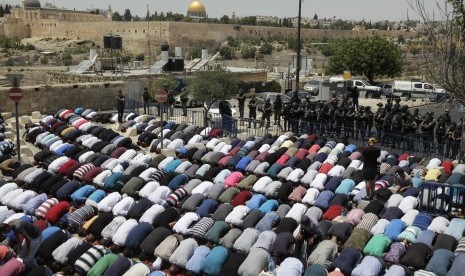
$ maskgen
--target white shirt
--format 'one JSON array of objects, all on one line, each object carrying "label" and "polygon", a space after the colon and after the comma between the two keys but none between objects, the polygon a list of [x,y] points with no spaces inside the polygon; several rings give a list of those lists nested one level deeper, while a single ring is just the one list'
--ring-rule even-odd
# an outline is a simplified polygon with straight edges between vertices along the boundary
[{"label": "white shirt", "polygon": [[126,162],[130,162],[132,158],[134,158],[137,154],[137,153],[134,149],[130,149],[126,151],[117,159],[121,162],[126,161]]},{"label": "white shirt", "polygon": [[80,156],[78,160],[79,163],[84,164],[86,160],[90,155],[94,154],[94,152],[93,151],[89,151],[85,153]]},{"label": "white shirt", "polygon": [[444,233],[447,228],[448,227],[450,222],[446,218],[438,216],[439,217],[434,218],[430,225],[428,226],[428,230],[439,233]]},{"label": "white shirt", "polygon": [[344,167],[340,165],[338,165],[334,166],[328,173],[328,176],[335,177],[340,177],[345,169]]},{"label": "white shirt", "polygon": [[146,222],[152,224],[159,215],[163,212],[165,208],[162,205],[156,204],[146,210],[139,220],[139,223]]},{"label": "white shirt", "polygon": [[41,168],[36,168],[36,169],[25,176],[24,181],[29,184],[32,183],[32,182],[37,176],[43,172],[45,171]]},{"label": "white shirt", "polygon": [[315,178],[318,173],[318,171],[314,170],[308,170],[304,176],[302,177],[301,182],[301,183],[305,184],[310,185]]},{"label": "white shirt", "polygon": [[402,210],[405,213],[410,210],[415,208],[416,207],[418,203],[418,199],[416,197],[410,196],[406,196],[399,205],[398,208]]},{"label": "white shirt", "polygon": [[31,190],[25,190],[24,192],[20,194],[10,203],[12,208],[16,209],[17,210],[22,210],[25,203],[37,195],[36,192],[35,192]]},{"label": "white shirt", "polygon": [[175,173],[179,174],[183,174],[191,167],[192,163],[188,161],[184,161],[175,169]]},{"label": "white shirt", "polygon": [[115,205],[122,199],[122,197],[118,192],[114,192],[109,194],[98,203],[97,207],[99,211],[104,212],[110,212]]},{"label": "white shirt", "polygon": [[151,157],[142,153],[138,153],[129,163],[130,165],[141,164],[139,165],[149,164],[151,160]]},{"label": "white shirt", "polygon": [[50,152],[51,151],[55,153],[58,148],[62,145],[63,145],[63,141],[61,140],[59,140],[55,142],[51,145],[50,146],[49,150],[50,148]]},{"label": "white shirt", "polygon": [[398,194],[395,194],[391,195],[386,204],[386,208],[393,207],[398,207],[401,202],[404,198],[402,195]]},{"label": "white shirt", "polygon": [[126,216],[131,207],[135,204],[135,199],[129,196],[125,196],[113,207],[112,211],[115,216]]},{"label": "white shirt", "polygon": [[124,217],[118,216],[120,217],[116,217],[103,229],[101,234],[104,239],[112,239],[112,238],[116,232],[125,221],[126,223],[126,219]]},{"label": "white shirt", "polygon": [[163,170],[165,170],[168,164],[174,160],[174,157],[170,156],[168,157],[167,157],[160,162],[158,166],[158,169]]},{"label": "white shirt", "polygon": [[226,145],[222,147],[220,151],[222,153],[226,155],[231,151],[232,147],[231,145]]},{"label": "white shirt", "polygon": [[183,235],[187,234],[188,230],[188,228],[193,222],[197,222],[200,218],[199,217],[196,213],[192,212],[187,212],[189,213],[185,213],[176,223],[173,227],[173,231],[175,231],[175,232]]},{"label": "white shirt", "polygon": [[261,153],[265,152],[269,150],[271,146],[268,144],[263,144],[258,150],[259,153]]},{"label": "white shirt", "polygon": [[298,168],[291,172],[287,178],[287,181],[291,181],[295,183],[299,182],[300,180],[304,175],[304,171],[302,169]]},{"label": "white shirt", "polygon": [[243,205],[238,205],[240,206],[236,206],[228,215],[225,219],[225,222],[230,223],[236,226],[241,226],[244,218],[250,211],[250,210],[248,207]]},{"label": "white shirt", "polygon": [[277,271],[277,276],[301,276],[304,269],[302,262],[299,259],[291,257],[287,257],[281,264]]},{"label": "white shirt", "polygon": [[379,234],[383,234],[385,230],[385,229],[390,222],[391,221],[389,221],[385,219],[380,219],[372,228],[370,232],[374,235]]},{"label": "white shirt", "polygon": [[281,172],[280,170],[277,176],[280,179],[286,179],[294,169],[291,167],[286,167],[282,169],[281,168]]},{"label": "white shirt", "polygon": [[206,195],[209,189],[214,185],[213,183],[208,181],[204,181],[198,185],[192,190],[192,194],[201,194]]},{"label": "white shirt", "polygon": [[68,260],[67,256],[69,252],[77,247],[83,243],[83,240],[79,238],[75,237],[72,237],[58,247],[52,252],[52,256],[58,263],[63,264]]},{"label": "white shirt", "polygon": [[176,149],[180,148],[184,146],[184,143],[182,139],[176,139],[172,141],[168,144],[167,149]]},{"label": "white shirt", "polygon": [[318,173],[313,181],[311,182],[310,187],[315,188],[321,191],[322,190],[324,190],[324,184],[325,184],[327,179],[327,175],[322,173]]},{"label": "white shirt", "polygon": [[81,130],[85,132],[89,130],[93,125],[93,123],[91,122],[87,122],[83,124],[79,127],[79,130]]},{"label": "white shirt", "polygon": [[290,211],[287,213],[285,217],[288,217],[292,218],[297,221],[298,224],[300,224],[301,219],[307,210],[307,207],[303,204],[299,203],[295,203],[292,207]]},{"label": "white shirt", "polygon": [[151,194],[158,188],[160,187],[160,184],[158,182],[154,181],[151,181],[144,185],[144,187],[139,191],[139,195],[140,197],[148,199]]},{"label": "white shirt", "polygon": [[123,174],[125,170],[123,166],[121,164],[117,164],[112,170],[112,173],[116,173],[118,172]]},{"label": "white shirt", "polygon": [[8,183],[0,187],[0,201],[2,201],[3,197],[10,192],[16,189],[18,189],[18,185],[16,183],[12,182],[10,183]]},{"label": "white shirt", "polygon": [[266,196],[271,197],[275,197],[277,196],[277,192],[280,187],[281,187],[282,183],[281,181],[273,181],[272,183],[268,184],[265,188],[265,192]]},{"label": "white shirt", "polygon": [[148,199],[154,203],[155,204],[165,201],[171,193],[172,192],[170,188],[166,186],[160,186],[153,192],[149,195]]},{"label": "white shirt", "polygon": [[315,202],[320,193],[318,189],[314,188],[309,188],[307,191],[307,192],[302,200],[302,203],[305,203],[309,205],[313,205]]},{"label": "white shirt", "polygon": [[63,156],[56,159],[48,166],[48,170],[52,172],[57,173],[62,165],[63,165],[71,159],[65,156]]},{"label": "white shirt", "polygon": [[211,127],[206,127],[201,133],[200,135],[204,136],[202,137],[206,137],[208,136],[212,129]]},{"label": "white shirt", "polygon": [[200,142],[203,141],[203,137],[202,136],[197,134],[198,135],[195,135],[189,140],[187,144],[192,145],[190,144],[195,144]]},{"label": "white shirt", "polygon": [[231,171],[227,169],[224,169],[218,173],[213,182],[215,184],[220,183],[224,183],[224,181],[231,173]]},{"label": "white shirt", "polygon": [[113,174],[112,173],[110,170],[104,170],[94,178],[93,182],[94,184],[99,186],[102,187],[104,186],[104,181]]},{"label": "white shirt", "polygon": [[15,213],[13,214],[6,219],[6,220],[2,223],[7,224],[15,220],[17,220],[21,218],[26,214],[23,213]]},{"label": "white shirt", "polygon": [[142,172],[139,176],[141,178],[145,181],[147,182],[151,180],[150,179],[154,173],[158,171],[156,168],[149,167],[151,168],[148,168]]},{"label": "white shirt", "polygon": [[131,230],[138,225],[138,222],[134,219],[129,219],[121,225],[113,236],[112,241],[116,244],[120,246],[125,246],[125,242]]},{"label": "white shirt", "polygon": [[350,167],[355,168],[357,170],[362,164],[363,163],[359,160],[352,160],[352,161],[349,166]]},{"label": "white shirt", "polygon": [[416,216],[418,215],[419,211],[414,209],[410,209],[412,210],[407,211],[403,217],[402,216],[401,220],[404,221],[407,226],[412,226]]},{"label": "white shirt", "polygon": [[217,138],[212,138],[208,143],[207,141],[206,147],[207,149],[214,150],[215,146],[220,143],[220,140]]},{"label": "white shirt", "polygon": [[81,143],[86,147],[88,148],[92,148],[90,147],[96,142],[100,141],[101,140],[96,137],[92,137],[88,139],[87,139]]},{"label": "white shirt", "polygon": [[89,139],[95,137],[90,134],[85,134],[87,135],[83,135],[77,138],[76,139],[77,142],[81,142],[87,140],[85,139]]},{"label": "white shirt", "polygon": [[102,169],[112,170],[115,166],[119,164],[119,160],[114,158],[111,158],[107,160],[101,165]]},{"label": "white shirt", "polygon": [[262,176],[264,177],[259,178],[255,183],[252,188],[253,191],[260,193],[265,193],[267,185],[273,182],[273,181],[270,177],[266,176]]},{"label": "white shirt", "polygon": [[218,143],[218,144],[214,146],[213,151],[216,152],[220,152],[222,148],[223,147],[227,144],[225,142],[222,142]]}]

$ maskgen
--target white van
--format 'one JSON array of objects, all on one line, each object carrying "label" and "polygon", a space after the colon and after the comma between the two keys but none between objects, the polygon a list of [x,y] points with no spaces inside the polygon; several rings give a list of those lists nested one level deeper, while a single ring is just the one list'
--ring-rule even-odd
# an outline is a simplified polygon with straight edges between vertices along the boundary
[{"label": "white van", "polygon": [[445,89],[439,89],[432,85],[428,83],[423,82],[401,81],[394,81],[390,84],[392,85],[393,93],[396,96],[400,96],[408,98],[406,99],[415,98],[428,98],[435,99],[445,95]]}]

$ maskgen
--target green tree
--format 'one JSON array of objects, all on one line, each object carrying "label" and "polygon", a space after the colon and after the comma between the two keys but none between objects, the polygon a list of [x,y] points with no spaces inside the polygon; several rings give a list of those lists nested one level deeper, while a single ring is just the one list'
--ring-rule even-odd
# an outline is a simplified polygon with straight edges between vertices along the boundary
[{"label": "green tree", "polygon": [[314,20],[318,20],[318,16],[315,12],[315,14],[313,18]]},{"label": "green tree", "polygon": [[269,43],[266,42],[261,45],[260,52],[265,55],[269,55],[272,54],[273,46]]},{"label": "green tree", "polygon": [[123,21],[123,17],[118,12],[114,12],[112,16],[112,20],[115,21]]},{"label": "green tree", "polygon": [[130,10],[128,9],[126,9],[124,13],[123,19],[125,20],[123,21],[130,21],[132,20],[132,16]]},{"label": "green tree", "polygon": [[136,61],[144,61],[145,59],[145,55],[144,53],[140,53],[136,55],[135,58]]},{"label": "green tree", "polygon": [[371,83],[377,76],[387,76],[391,77],[398,76],[403,70],[403,55],[401,50],[398,45],[378,36],[368,37],[351,39],[339,41],[334,55],[330,58],[327,70],[329,74],[342,74],[344,70],[351,70],[353,75],[365,75]]},{"label": "green tree", "polygon": [[231,47],[236,48],[240,47],[241,43],[238,39],[236,39],[231,36],[230,35],[227,39],[228,45]]},{"label": "green tree", "polygon": [[0,17],[4,17],[4,13],[5,15],[4,9],[2,5],[0,5]]},{"label": "green tree", "polygon": [[228,16],[226,15],[225,15],[221,17],[220,22],[223,24],[229,24],[230,22],[230,20]]},{"label": "green tree", "polygon": [[246,46],[242,48],[241,53],[242,58],[247,59],[254,59],[256,54],[256,48],[254,47]]},{"label": "green tree", "polygon": [[[206,115],[213,102],[220,100],[225,100],[230,99],[236,96],[238,89],[238,82],[233,74],[223,69],[218,69],[211,71],[201,71],[195,74],[193,78],[188,81],[189,87],[189,93],[196,102],[205,102],[204,109]],[[205,126],[207,123],[207,116],[204,116],[205,120],[204,119]]]},{"label": "green tree", "polygon": [[73,58],[70,52],[64,52],[66,53],[62,56],[61,60],[62,58],[63,65],[68,66],[72,65],[73,59]]},{"label": "green tree", "polygon": [[11,12],[11,7],[7,4],[6,6],[5,4],[4,14],[10,14]]},{"label": "green tree", "polygon": [[230,60],[234,58],[235,54],[235,49],[228,45],[224,45],[220,47],[219,51],[221,56],[226,60]]}]

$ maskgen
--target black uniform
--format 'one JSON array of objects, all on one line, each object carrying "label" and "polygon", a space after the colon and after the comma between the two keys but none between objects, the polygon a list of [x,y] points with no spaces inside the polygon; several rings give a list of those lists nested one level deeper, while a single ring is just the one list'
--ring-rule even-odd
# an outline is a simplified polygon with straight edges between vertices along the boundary
[{"label": "black uniform", "polygon": [[262,126],[264,123],[266,119],[267,122],[267,128],[270,124],[270,120],[272,112],[272,105],[269,99],[265,102],[265,103],[263,107],[262,122]]},{"label": "black uniform", "polygon": [[283,104],[282,100],[280,95],[278,95],[275,100],[273,104],[274,116],[274,118],[275,124],[280,125],[281,117],[281,115]]},{"label": "black uniform", "polygon": [[[252,97],[248,104],[249,110],[249,118],[252,120],[256,120],[256,113],[257,103],[255,97]],[[249,121],[249,127],[251,127],[251,121]]]},{"label": "black uniform", "polygon": [[246,99],[246,95],[244,91],[241,90],[238,98],[239,114],[242,119],[244,116],[244,108]]}]

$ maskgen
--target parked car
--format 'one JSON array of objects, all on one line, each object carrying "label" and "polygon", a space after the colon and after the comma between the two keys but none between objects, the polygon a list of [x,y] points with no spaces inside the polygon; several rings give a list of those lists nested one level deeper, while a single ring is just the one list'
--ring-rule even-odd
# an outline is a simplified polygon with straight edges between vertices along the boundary
[{"label": "parked car", "polygon": [[[304,91],[299,91],[298,94],[299,99],[304,100],[308,97],[312,98],[312,97],[311,93]],[[290,97],[291,98],[292,98],[295,92],[294,91],[290,91],[285,94]]]},{"label": "parked car", "polygon": [[[210,108],[208,111],[207,115],[210,120],[217,120],[217,118],[221,119],[219,108],[220,101],[215,101],[210,107]],[[229,100],[226,100],[226,102],[231,109],[232,111],[232,117],[236,118],[238,113],[235,108],[235,106],[233,106]],[[205,105],[207,104],[204,104],[205,108],[209,108]]]},{"label": "parked car", "polygon": [[291,97],[287,96],[287,95],[276,92],[264,92],[256,95],[257,105],[257,110],[262,112],[263,111],[263,107],[267,99],[270,99],[271,104],[273,104],[278,94],[279,95],[280,95],[283,102],[284,103],[289,102],[291,101]]},{"label": "parked car", "polygon": [[382,95],[386,96],[387,97],[399,97],[400,95],[399,96],[396,92],[395,94],[392,85],[393,84],[388,83],[383,83],[376,85],[381,88]]},{"label": "parked car", "polygon": [[444,89],[437,88],[431,84],[419,81],[393,81],[391,84],[394,94],[404,97],[408,99],[413,98],[423,98],[438,99],[446,96],[447,94]]},{"label": "parked car", "polygon": [[350,80],[346,81],[346,86],[349,87],[355,87],[355,85],[360,92],[365,92],[365,97],[368,98],[378,98],[381,96],[382,92],[380,87],[376,86],[374,86],[363,80]]},{"label": "parked car", "polygon": [[[195,101],[191,95],[188,95],[188,99],[187,104],[188,107],[194,107],[201,106],[197,103],[196,99]],[[175,95],[175,101],[176,99],[174,106],[177,107],[181,107],[182,105],[181,99],[181,95],[177,95],[176,97]]]},{"label": "parked car", "polygon": [[317,79],[313,80],[312,80],[305,84],[303,88],[304,90],[305,91],[310,93],[311,95],[316,96],[319,94],[319,90],[320,84],[323,82],[320,80],[315,80]]}]

